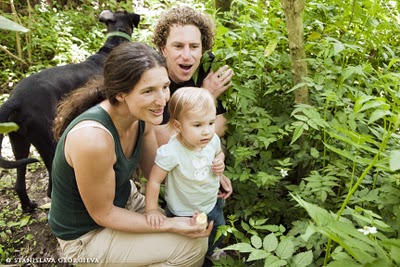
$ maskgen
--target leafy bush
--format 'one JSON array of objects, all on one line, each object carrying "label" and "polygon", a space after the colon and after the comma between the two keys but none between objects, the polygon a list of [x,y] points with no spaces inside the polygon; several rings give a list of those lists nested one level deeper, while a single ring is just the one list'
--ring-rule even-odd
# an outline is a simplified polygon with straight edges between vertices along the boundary
[{"label": "leafy bush", "polygon": [[[306,49],[309,74],[302,83],[293,87],[284,15],[279,3],[249,5],[247,1],[235,0],[232,4],[230,12],[223,14],[218,24],[218,39],[215,51],[222,64],[226,62],[235,70],[234,86],[226,94],[229,128],[226,142],[229,153],[227,165],[227,176],[233,180],[234,194],[228,202],[227,213],[235,218],[233,226],[219,229],[226,236],[227,249],[242,252],[239,262],[253,262],[255,266],[338,266],[343,263],[353,266],[394,266],[398,263],[400,214],[398,197],[400,181],[398,172],[400,159],[398,150],[399,146],[399,66],[397,57],[399,24],[396,20],[399,13],[387,5],[379,5],[373,1],[353,2],[354,8],[346,2],[308,2],[304,14]],[[312,105],[294,105],[292,92],[306,84],[311,93]],[[280,254],[275,251],[284,240],[294,249],[290,256]],[[270,223],[264,232],[257,228],[249,228],[247,222],[266,222]],[[376,226],[378,233],[365,236],[356,230]],[[291,230],[277,234],[270,227],[283,227]],[[298,263],[296,255],[302,255],[306,260]],[[371,254],[367,258],[361,247]],[[309,215],[314,223],[306,222]],[[300,208],[293,199],[300,203]]]}]

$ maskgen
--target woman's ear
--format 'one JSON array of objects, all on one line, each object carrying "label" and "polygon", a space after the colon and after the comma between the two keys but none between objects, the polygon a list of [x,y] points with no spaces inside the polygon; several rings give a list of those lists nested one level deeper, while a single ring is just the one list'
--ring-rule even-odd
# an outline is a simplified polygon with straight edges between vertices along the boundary
[{"label": "woman's ear", "polygon": [[116,99],[120,102],[123,102],[125,98],[125,94],[121,93],[119,93],[116,95]]}]

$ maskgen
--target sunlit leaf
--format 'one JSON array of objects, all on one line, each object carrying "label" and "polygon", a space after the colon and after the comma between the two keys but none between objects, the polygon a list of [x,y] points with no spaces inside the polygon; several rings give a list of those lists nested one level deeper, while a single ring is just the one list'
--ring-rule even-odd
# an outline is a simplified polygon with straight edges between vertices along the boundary
[{"label": "sunlit leaf", "polygon": [[224,248],[224,250],[237,250],[241,252],[251,252],[255,250],[250,244],[244,243],[240,243],[232,245],[231,245]]},{"label": "sunlit leaf", "polygon": [[266,250],[262,250],[258,249],[260,250],[255,250],[251,252],[247,260],[248,261],[252,261],[264,259],[268,257],[268,256],[272,254],[265,251]]},{"label": "sunlit leaf", "polygon": [[9,30],[14,31],[27,32],[30,30],[26,28],[0,15],[0,29]]},{"label": "sunlit leaf", "polygon": [[284,266],[288,263],[284,260],[282,260],[277,257],[273,255],[271,255],[267,257],[264,263],[264,267],[277,267]]},{"label": "sunlit leaf", "polygon": [[19,222],[20,222],[20,226],[22,227],[28,224],[31,217],[30,215],[26,215],[28,216],[23,216],[25,217],[21,218]]},{"label": "sunlit leaf", "polygon": [[389,163],[391,171],[396,171],[400,169],[400,150],[395,150],[390,153],[390,159]]},{"label": "sunlit leaf", "polygon": [[292,240],[288,239],[283,239],[279,244],[276,250],[276,254],[279,258],[284,259],[288,259],[293,256],[294,250],[294,245]]},{"label": "sunlit leaf", "polygon": [[2,134],[7,133],[18,130],[19,126],[15,123],[11,122],[7,122],[5,123],[0,123],[0,133]]},{"label": "sunlit leaf", "polygon": [[294,262],[294,266],[299,267],[304,267],[308,266],[312,263],[313,259],[313,253],[310,251],[305,251],[307,252],[302,252],[298,254],[296,254],[292,259],[293,264]]},{"label": "sunlit leaf", "polygon": [[278,43],[278,39],[276,38],[272,40],[271,40],[267,46],[264,51],[264,56],[267,57],[271,55],[275,50],[276,47]]},{"label": "sunlit leaf", "polygon": [[263,247],[266,251],[271,252],[275,250],[277,248],[278,244],[278,240],[274,234],[272,233],[271,233],[264,238],[263,243]]},{"label": "sunlit leaf", "polygon": [[251,244],[257,249],[261,248],[262,246],[262,240],[259,236],[255,235],[254,234],[251,238]]}]

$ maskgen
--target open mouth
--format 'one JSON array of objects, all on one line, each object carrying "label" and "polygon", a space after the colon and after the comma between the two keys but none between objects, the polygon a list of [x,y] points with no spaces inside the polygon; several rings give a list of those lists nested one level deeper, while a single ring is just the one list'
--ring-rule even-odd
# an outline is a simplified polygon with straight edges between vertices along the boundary
[{"label": "open mouth", "polygon": [[187,65],[179,64],[179,67],[185,71],[189,71],[192,67],[194,65]]}]

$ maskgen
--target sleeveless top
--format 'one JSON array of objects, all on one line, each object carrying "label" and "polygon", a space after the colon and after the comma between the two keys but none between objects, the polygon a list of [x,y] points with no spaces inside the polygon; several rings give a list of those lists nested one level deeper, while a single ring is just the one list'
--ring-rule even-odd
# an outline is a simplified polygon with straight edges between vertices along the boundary
[{"label": "sleeveless top", "polygon": [[100,227],[90,216],[80,196],[77,185],[74,169],[68,164],[64,155],[64,147],[66,136],[75,125],[80,122],[86,120],[96,121],[103,125],[111,134],[114,140],[115,146],[116,162],[113,167],[115,174],[115,182],[116,186],[115,190],[114,205],[119,207],[124,208],[128,200],[131,189],[130,178],[131,180],[134,171],[138,165],[140,153],[141,143],[145,126],[144,121],[139,121],[138,136],[136,146],[131,158],[127,159],[124,154],[121,145],[119,135],[115,126],[107,112],[99,105],[96,105],[81,114],[71,122],[62,135],[58,143],[56,150],[52,168],[52,183],[51,206],[48,219],[49,223],[54,235],[59,238],[65,240],[73,240],[85,234],[90,231]]}]

